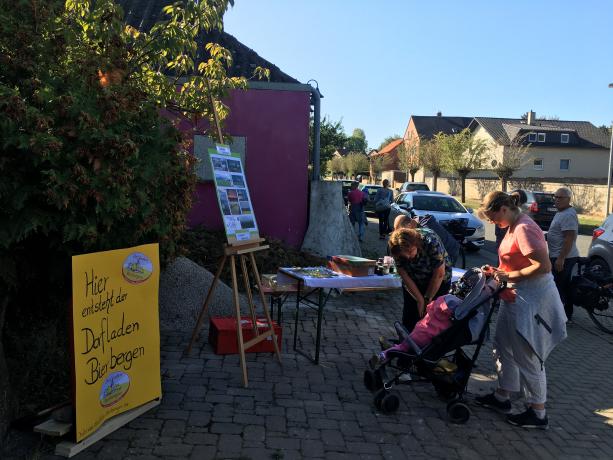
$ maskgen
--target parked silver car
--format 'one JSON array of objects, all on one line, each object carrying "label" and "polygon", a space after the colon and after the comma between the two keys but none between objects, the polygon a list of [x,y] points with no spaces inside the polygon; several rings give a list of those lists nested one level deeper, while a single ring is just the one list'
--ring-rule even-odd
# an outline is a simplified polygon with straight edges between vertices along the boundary
[{"label": "parked silver car", "polygon": [[440,192],[424,191],[411,192],[401,193],[394,201],[391,207],[390,218],[391,223],[399,214],[411,215],[411,210],[415,216],[423,216],[427,214],[433,215],[441,224],[445,224],[447,220],[464,218],[468,219],[468,224],[466,230],[466,237],[467,247],[472,250],[478,250],[484,245],[485,239],[485,228],[483,222],[472,214],[472,209],[466,208],[451,196]]},{"label": "parked silver car", "polygon": [[591,259],[590,266],[600,271],[604,274],[609,274],[613,273],[613,214],[610,214],[605,220],[603,224],[598,228],[594,229],[592,237],[592,242],[588,251],[588,257]]}]

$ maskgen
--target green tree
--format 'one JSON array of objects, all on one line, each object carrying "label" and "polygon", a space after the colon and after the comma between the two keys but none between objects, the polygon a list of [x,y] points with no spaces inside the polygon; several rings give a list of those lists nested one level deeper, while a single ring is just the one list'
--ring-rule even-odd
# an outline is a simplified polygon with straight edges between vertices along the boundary
[{"label": "green tree", "polygon": [[376,182],[380,180],[382,172],[389,169],[391,165],[392,161],[389,157],[389,155],[377,155],[370,158],[370,168],[372,180]]},{"label": "green tree", "polygon": [[343,157],[333,156],[327,163],[327,171],[331,174],[334,179],[339,175],[344,175],[346,171],[345,162]]},{"label": "green tree", "polygon": [[[344,148],[346,143],[347,138],[341,120],[333,122],[325,115],[320,124],[320,163],[322,167],[321,175],[324,176],[331,172],[328,169],[328,161],[332,159],[333,155],[336,150]],[[310,156],[312,159],[313,149],[313,145],[312,141],[313,135],[313,121],[312,118],[310,127],[311,133],[309,137],[309,146]]]},{"label": "green tree", "polygon": [[440,142],[438,142],[438,138],[436,136],[432,139],[428,140],[422,140],[420,143],[419,153],[420,163],[424,168],[426,170],[431,172],[433,176],[433,190],[437,191],[437,184],[438,178],[443,170],[445,165],[444,156],[443,151],[442,153]]},{"label": "green tree", "polygon": [[501,157],[497,157],[494,152],[491,156],[491,161],[492,169],[501,181],[501,190],[507,192],[508,182],[512,177],[516,171],[520,169],[524,161],[525,156],[531,145],[527,141],[528,133],[521,135],[519,135],[512,139],[509,145],[503,147],[502,153]]},{"label": "green tree", "polygon": [[349,153],[344,159],[345,168],[349,177],[352,177],[358,174],[368,174],[370,166],[367,156],[363,154],[359,153]]},{"label": "green tree", "polygon": [[346,139],[345,147],[349,152],[366,154],[368,146],[365,134],[363,130],[359,128],[353,130],[352,135]]},{"label": "green tree", "polygon": [[436,141],[439,145],[444,157],[445,169],[457,173],[461,183],[461,201],[465,203],[465,180],[469,173],[475,170],[481,169],[484,165],[489,146],[483,139],[475,139],[467,128],[458,133],[450,134],[438,133],[435,137]]},{"label": "green tree", "polygon": [[[71,255],[158,241],[163,260],[179,252],[177,242],[183,230],[195,184],[194,159],[188,149],[191,136],[183,137],[170,119],[160,117],[160,109],[189,121],[208,120],[211,125],[221,127],[228,111],[222,100],[231,89],[246,88],[246,79],[227,77],[225,69],[231,64],[231,53],[212,42],[201,48],[196,39],[204,33],[222,29],[222,17],[228,6],[227,0],[203,1],[187,0],[164,8],[165,18],[148,31],[140,32],[124,24],[122,10],[111,0],[50,0],[46,2],[0,0],[0,147],[0,339],[22,349],[27,338],[11,335],[13,328],[4,328],[3,320],[29,326],[21,332],[35,336],[43,327],[41,315],[58,331],[50,335],[56,342],[45,344],[43,358],[54,357],[68,348],[67,333],[61,326],[66,322],[70,300],[70,259]],[[0,345],[0,419],[9,405],[3,349]],[[22,373],[43,364],[44,359],[34,355]],[[267,74],[263,69],[255,69],[258,77]],[[56,367],[70,369],[67,361]]]},{"label": "green tree", "polygon": [[411,181],[414,181],[415,174],[420,169],[419,142],[412,135],[397,147],[397,153],[399,161],[399,167],[406,173],[407,181],[411,175]]}]

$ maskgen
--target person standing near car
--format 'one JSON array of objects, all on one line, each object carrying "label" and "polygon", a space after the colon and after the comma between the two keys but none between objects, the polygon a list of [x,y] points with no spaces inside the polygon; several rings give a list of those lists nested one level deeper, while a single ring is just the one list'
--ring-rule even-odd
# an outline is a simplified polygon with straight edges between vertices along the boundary
[{"label": "person standing near car", "polygon": [[347,197],[349,205],[349,215],[350,221],[354,227],[357,222],[358,228],[358,238],[360,242],[363,240],[365,228],[365,218],[364,205],[368,199],[368,195],[358,189],[358,183],[354,181],[351,185],[351,190],[348,194]]},{"label": "person standing near car", "polygon": [[579,257],[579,253],[576,243],[579,225],[576,211],[570,204],[572,196],[570,188],[562,187],[557,190],[554,195],[555,205],[558,210],[551,223],[547,235],[547,241],[554,279],[564,306],[567,318],[571,321],[573,313],[573,306],[570,282],[572,270]]},{"label": "person standing near car", "polygon": [[378,189],[374,198],[376,214],[379,220],[379,239],[385,239],[390,230],[389,217],[391,208],[391,204],[393,200],[393,192],[389,187],[389,180],[385,179],[382,182],[382,188]]}]

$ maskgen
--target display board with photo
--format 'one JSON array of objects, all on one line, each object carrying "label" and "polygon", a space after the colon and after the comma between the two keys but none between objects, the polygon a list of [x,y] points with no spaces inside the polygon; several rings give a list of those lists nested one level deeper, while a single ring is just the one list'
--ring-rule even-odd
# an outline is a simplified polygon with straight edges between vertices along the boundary
[{"label": "display board with photo", "polygon": [[213,172],[214,181],[216,186],[218,201],[224,222],[228,243],[242,242],[259,238],[259,233],[244,173],[244,169],[239,155],[230,151],[229,147],[218,144],[216,149],[209,149],[209,156]]}]

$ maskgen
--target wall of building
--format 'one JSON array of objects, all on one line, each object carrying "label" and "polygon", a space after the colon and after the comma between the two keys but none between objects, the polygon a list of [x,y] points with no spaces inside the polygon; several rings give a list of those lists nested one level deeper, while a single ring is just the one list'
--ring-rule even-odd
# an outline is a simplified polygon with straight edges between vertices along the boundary
[{"label": "wall of building", "polygon": [[[605,212],[607,188],[607,184],[592,184],[549,180],[541,181],[534,179],[528,180],[515,177],[508,183],[507,191],[517,188],[522,188],[528,190],[538,190],[554,192],[561,187],[569,187],[573,193],[573,204],[580,213],[604,216]],[[495,178],[475,178],[466,180],[466,199],[471,200],[480,200],[491,191],[501,189],[500,179]],[[460,184],[458,179],[444,177],[439,177],[437,183],[437,191],[453,195],[459,199],[460,193]],[[432,177],[428,175],[425,181],[432,189]],[[610,200],[613,204],[613,192]]]},{"label": "wall of building", "polygon": [[[246,176],[258,227],[262,236],[283,240],[291,246],[300,247],[306,232],[308,200],[308,150],[310,94],[303,90],[293,90],[250,89],[246,91],[233,91],[227,102],[231,113],[226,122],[225,133],[246,138]],[[189,224],[193,226],[201,224],[210,229],[223,229],[223,224],[218,206],[213,182],[200,182],[197,186],[193,207],[189,217]],[[197,127],[197,133],[202,134],[207,126],[203,123]],[[188,125],[184,123],[183,128],[188,129]],[[301,88],[306,85],[294,85]]]},{"label": "wall of building", "polygon": [[[608,167],[609,151],[605,149],[584,149],[569,147],[531,147],[524,157],[521,169],[517,171],[514,175],[518,177],[553,178],[575,177],[590,178],[606,178],[606,172]],[[569,170],[560,170],[560,159],[570,160]],[[534,168],[534,159],[543,159],[543,169],[539,170]]]}]

